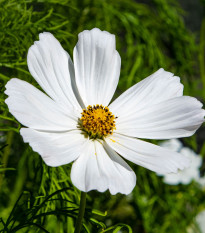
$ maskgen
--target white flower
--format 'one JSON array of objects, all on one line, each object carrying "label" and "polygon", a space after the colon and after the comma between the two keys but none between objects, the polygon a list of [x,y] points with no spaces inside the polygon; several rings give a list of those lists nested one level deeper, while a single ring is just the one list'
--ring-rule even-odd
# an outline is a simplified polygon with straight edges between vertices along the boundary
[{"label": "white flower", "polygon": [[190,233],[205,233],[205,210],[201,211],[195,218],[197,226],[198,225],[196,228],[195,224],[192,224],[192,225],[188,227],[187,232]]},{"label": "white flower", "polygon": [[196,181],[201,187],[203,190],[205,187],[205,176],[201,176],[203,177],[198,177],[198,179],[196,179]]},{"label": "white flower", "polygon": [[166,141],[160,144],[162,146],[166,148],[169,148],[170,150],[179,152],[187,157],[191,161],[190,166],[191,167],[186,168],[182,171],[177,172],[179,173],[173,174],[174,173],[166,174],[164,176],[164,182],[171,185],[177,185],[180,183],[184,184],[188,184],[193,180],[197,181],[200,177],[200,172],[199,168],[201,167],[202,162],[202,158],[201,156],[196,154],[194,151],[187,147],[183,147],[181,142],[180,141],[176,139],[171,139],[173,140]]},{"label": "white flower", "polygon": [[183,146],[181,142],[179,141],[181,140],[175,139],[169,139],[171,140],[162,141],[164,142],[160,143],[160,146],[167,148],[170,150],[178,152],[180,152],[180,150],[181,150]]},{"label": "white flower", "polygon": [[17,79],[11,79],[7,84],[5,93],[9,96],[6,101],[10,111],[26,128],[22,128],[20,132],[25,142],[29,143],[33,150],[39,153],[48,166],[59,166],[74,161],[71,171],[71,178],[74,185],[81,190],[86,192],[95,189],[102,192],[109,188],[111,194],[121,193],[126,194],[131,192],[136,182],[136,177],[133,171],[121,157],[156,172],[163,173],[175,172],[188,166],[189,160],[184,156],[136,138],[159,139],[166,139],[191,136],[203,122],[205,113],[201,108],[202,104],[194,98],[187,96],[182,96],[184,86],[180,83],[180,79],[172,74],[161,69],[129,89],[110,104],[118,83],[120,71],[121,59],[115,47],[115,36],[109,33],[95,28],[90,31],[84,31],[79,34],[79,39],[73,53],[74,63],[51,33],[40,33],[40,40],[34,43],[28,51],[28,66],[30,72],[46,94],[24,81]]},{"label": "white flower", "polygon": [[196,217],[196,221],[201,231],[201,233],[205,233],[205,210],[203,211],[201,211]]}]

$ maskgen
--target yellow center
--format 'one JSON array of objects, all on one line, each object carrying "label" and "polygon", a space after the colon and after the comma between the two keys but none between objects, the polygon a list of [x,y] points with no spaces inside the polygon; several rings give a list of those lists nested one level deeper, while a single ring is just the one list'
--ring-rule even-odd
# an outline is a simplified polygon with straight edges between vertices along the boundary
[{"label": "yellow center", "polygon": [[114,115],[110,112],[108,107],[105,107],[101,105],[94,105],[93,107],[89,105],[87,108],[88,109],[83,109],[83,112],[81,113],[82,117],[81,116],[82,127],[84,131],[88,134],[90,138],[102,138],[107,135],[109,134],[113,134],[113,130],[116,129],[115,126],[115,119]]}]

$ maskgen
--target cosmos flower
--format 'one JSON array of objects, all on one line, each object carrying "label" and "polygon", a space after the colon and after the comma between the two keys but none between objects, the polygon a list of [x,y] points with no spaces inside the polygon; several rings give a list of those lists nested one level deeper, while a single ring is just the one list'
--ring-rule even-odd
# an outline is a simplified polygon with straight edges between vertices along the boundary
[{"label": "cosmos flower", "polygon": [[188,233],[205,233],[205,210],[202,210],[195,218],[195,224],[192,224],[192,225],[188,227],[187,232]]},{"label": "cosmos flower", "polygon": [[203,175],[198,177],[199,178],[194,180],[199,184],[202,189],[205,189],[205,178],[204,173]]},{"label": "cosmos flower", "polygon": [[205,210],[201,211],[196,217],[196,221],[201,231],[201,233],[205,233]]},{"label": "cosmos flower", "polygon": [[182,143],[179,140],[175,139],[171,139],[171,140],[161,143],[160,146],[167,148],[168,148],[171,150],[176,151],[184,155],[188,158],[190,159],[190,167],[183,169],[185,170],[180,171],[177,173],[169,173],[164,175],[164,179],[163,179],[166,184],[175,185],[179,185],[177,184],[181,183],[185,185],[188,184],[193,180],[197,182],[200,178],[200,168],[202,164],[202,158],[201,156],[196,154],[194,151],[187,147],[183,147]]},{"label": "cosmos flower", "polygon": [[161,69],[130,88],[110,104],[118,83],[120,72],[121,60],[115,46],[115,36],[107,32],[95,28],[90,31],[86,30],[80,33],[78,42],[73,53],[73,64],[70,57],[53,35],[46,32],[40,34],[40,40],[34,43],[29,50],[27,59],[29,71],[44,91],[44,93],[27,82],[14,78],[7,83],[5,93],[9,96],[6,100],[9,110],[21,124],[27,127],[20,130],[24,142],[28,142],[34,151],[38,152],[48,166],[59,166],[73,162],[71,173],[71,180],[76,187],[85,192],[95,189],[101,192],[109,189],[112,194],[120,193],[127,194],[132,191],[136,183],[136,176],[128,164],[120,156],[134,163],[159,173],[166,173],[175,172],[188,166],[189,162],[185,156],[139,139],[137,138],[156,139],[166,139],[191,136],[197,130],[204,120],[205,111],[201,109],[202,104],[194,98],[187,96],[183,96],[183,86],[180,82],[180,79],[172,74]]}]

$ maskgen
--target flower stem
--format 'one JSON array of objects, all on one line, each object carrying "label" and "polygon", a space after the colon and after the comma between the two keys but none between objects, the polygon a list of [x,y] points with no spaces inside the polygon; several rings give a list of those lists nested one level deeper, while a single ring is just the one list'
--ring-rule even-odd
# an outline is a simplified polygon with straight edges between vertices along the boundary
[{"label": "flower stem", "polygon": [[86,192],[81,192],[80,206],[79,209],[78,217],[76,222],[75,229],[74,233],[80,233],[81,228],[84,214],[85,210],[86,202]]}]

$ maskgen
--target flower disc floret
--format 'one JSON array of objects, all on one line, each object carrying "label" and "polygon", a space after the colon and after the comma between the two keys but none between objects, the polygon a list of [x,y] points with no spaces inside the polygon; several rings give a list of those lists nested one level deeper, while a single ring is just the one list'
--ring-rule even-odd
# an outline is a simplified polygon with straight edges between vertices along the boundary
[{"label": "flower disc floret", "polygon": [[84,131],[88,134],[90,138],[102,138],[110,134],[113,134],[113,130],[116,129],[115,126],[115,116],[110,112],[108,107],[105,107],[101,105],[94,105],[92,106],[90,105],[86,108],[88,109],[83,109],[83,112],[81,113],[82,117],[81,116],[82,127]]}]

